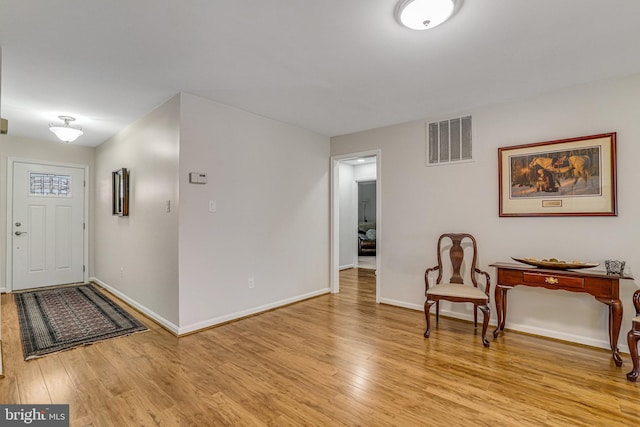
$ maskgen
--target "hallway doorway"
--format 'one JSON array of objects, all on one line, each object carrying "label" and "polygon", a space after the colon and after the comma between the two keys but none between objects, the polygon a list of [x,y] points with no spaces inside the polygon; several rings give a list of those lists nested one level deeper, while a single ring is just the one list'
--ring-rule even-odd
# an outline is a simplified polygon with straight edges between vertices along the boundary
[{"label": "hallway doorway", "polygon": [[380,178],[378,174],[381,150],[375,150],[332,157],[331,219],[331,291],[335,293],[340,291],[340,271],[351,269],[366,269],[375,276],[375,285],[376,302],[379,302],[379,285],[381,242],[380,193]]}]

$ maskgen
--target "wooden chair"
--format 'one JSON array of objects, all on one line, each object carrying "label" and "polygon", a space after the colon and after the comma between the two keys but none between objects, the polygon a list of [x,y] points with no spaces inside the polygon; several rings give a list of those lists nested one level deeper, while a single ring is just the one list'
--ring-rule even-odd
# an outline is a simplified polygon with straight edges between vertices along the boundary
[{"label": "wooden chair", "polygon": [[633,302],[636,312],[636,316],[632,322],[632,329],[628,332],[627,337],[628,345],[633,365],[633,370],[626,374],[629,381],[636,382],[638,378],[640,369],[640,361],[638,351],[638,342],[640,339],[640,289],[635,291],[633,298]]},{"label": "wooden chair", "polygon": [[[427,328],[423,336],[428,339],[431,331],[430,310],[432,305],[436,303],[436,324],[439,320],[439,300],[470,303],[474,303],[474,327],[477,327],[477,308],[483,312],[482,340],[484,346],[489,348],[489,342],[486,335],[490,314],[489,300],[490,282],[490,275],[476,267],[477,255],[477,246],[475,238],[471,234],[461,233],[448,233],[440,236],[437,245],[437,266],[425,270],[425,293],[426,299],[424,306]],[[471,283],[465,285],[461,270],[466,253],[462,245],[468,240],[472,245],[472,258],[469,272]],[[451,263],[452,275],[448,281],[442,282],[443,272],[442,254],[448,249]],[[484,290],[479,288],[476,275],[484,275],[485,281]],[[434,285],[430,286],[429,274],[437,271],[438,275]],[[443,246],[443,242],[451,244],[450,248]]]}]

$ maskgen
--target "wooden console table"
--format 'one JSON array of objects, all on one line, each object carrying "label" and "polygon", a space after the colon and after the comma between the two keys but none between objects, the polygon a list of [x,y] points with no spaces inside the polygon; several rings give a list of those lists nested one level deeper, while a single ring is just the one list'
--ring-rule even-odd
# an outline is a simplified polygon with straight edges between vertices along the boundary
[{"label": "wooden console table", "polygon": [[579,270],[561,270],[547,269],[527,266],[523,264],[501,263],[494,263],[489,266],[497,268],[497,283],[495,289],[495,302],[497,311],[498,325],[493,334],[495,339],[504,328],[507,311],[507,291],[519,285],[552,289],[557,289],[590,294],[597,300],[609,306],[609,338],[614,362],[618,366],[623,365],[617,346],[623,312],[623,307],[619,297],[619,279],[633,279],[632,277],[623,275],[610,275],[605,272],[591,269]]}]

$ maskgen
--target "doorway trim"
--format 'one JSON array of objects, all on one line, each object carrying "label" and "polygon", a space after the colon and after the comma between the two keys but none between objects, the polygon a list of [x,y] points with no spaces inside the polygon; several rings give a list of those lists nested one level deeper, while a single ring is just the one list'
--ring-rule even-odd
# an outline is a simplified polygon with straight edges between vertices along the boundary
[{"label": "doorway trim", "polygon": [[[382,182],[381,165],[381,149],[376,149],[340,155],[331,156],[330,220],[330,288],[332,293],[339,293],[339,166],[340,162],[358,157],[376,156],[376,235],[378,242],[382,242],[383,236],[382,230],[381,195]],[[381,262],[383,250],[383,244],[377,244],[376,251],[376,303],[380,303],[380,293],[382,272],[381,267]]]},{"label": "doorway trim", "polygon": [[7,293],[13,291],[13,255],[11,234],[13,229],[12,227],[13,213],[13,172],[15,163],[29,163],[57,167],[70,167],[84,170],[84,221],[85,227],[83,235],[83,260],[85,267],[83,274],[83,282],[87,283],[89,275],[89,226],[89,190],[90,186],[89,165],[57,162],[35,159],[8,157],[7,162],[6,207],[6,262],[5,289]]}]

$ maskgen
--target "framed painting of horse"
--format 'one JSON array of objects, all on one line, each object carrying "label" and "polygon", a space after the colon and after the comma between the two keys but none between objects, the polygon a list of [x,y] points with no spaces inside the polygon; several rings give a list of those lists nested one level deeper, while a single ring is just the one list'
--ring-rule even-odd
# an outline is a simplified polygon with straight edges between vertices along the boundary
[{"label": "framed painting of horse", "polygon": [[616,132],[552,141],[498,148],[499,194],[499,216],[504,217],[543,216],[617,216],[616,192]]}]

